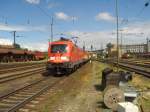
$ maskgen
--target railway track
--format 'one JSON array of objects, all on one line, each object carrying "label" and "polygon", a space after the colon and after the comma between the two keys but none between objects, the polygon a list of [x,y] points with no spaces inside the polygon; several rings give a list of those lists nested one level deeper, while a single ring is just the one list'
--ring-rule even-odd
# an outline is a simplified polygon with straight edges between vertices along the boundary
[{"label": "railway track", "polygon": [[20,63],[14,64],[3,64],[8,66],[5,67],[7,68],[0,69],[0,84],[3,83],[14,80],[25,77],[37,74],[43,73],[45,70],[45,63],[43,62],[38,62],[36,63],[24,63],[18,64]]},{"label": "railway track", "polygon": [[[137,65],[137,66],[141,66],[141,67],[150,68],[150,63],[147,63],[150,62],[150,60],[148,60],[146,61],[145,59],[145,62],[142,61],[139,61],[137,62],[137,61],[128,61],[128,60],[122,60],[120,62],[124,63],[131,64],[131,65]],[[147,61],[149,61],[147,62]]]},{"label": "railway track", "polygon": [[6,67],[0,69],[0,74],[8,73],[11,72],[9,73],[17,71],[26,70],[31,68],[35,68],[40,67],[46,65],[43,63],[36,63],[38,64],[24,65],[16,66],[12,67],[8,67],[4,68]]},{"label": "railway track", "polygon": [[142,67],[134,65],[132,65],[124,63],[119,63],[119,67],[133,72],[144,75],[145,76],[150,78],[150,69],[149,69]]},{"label": "railway track", "polygon": [[9,63],[0,63],[0,69],[6,68],[10,68],[22,66],[34,65],[37,64],[44,63],[46,61],[43,61],[39,62],[23,62]]},{"label": "railway track", "polygon": [[[133,63],[131,63],[127,61],[120,61],[119,66],[121,68],[125,69],[129,71],[134,72],[138,74],[140,74],[150,78],[150,68],[149,70],[150,67],[146,66]],[[103,62],[110,63],[115,65],[118,63],[113,60],[108,60],[106,61],[101,61]]]},{"label": "railway track", "polygon": [[[150,60],[131,60],[123,59],[118,60],[120,61],[122,63],[131,64],[129,65],[134,65],[147,68],[150,68]],[[115,59],[108,59],[102,60],[103,62],[114,63],[116,61],[117,61],[116,57]]]},{"label": "railway track", "polygon": [[42,73],[45,71],[45,67],[41,67],[37,68],[25,71],[11,74],[7,74],[6,76],[6,74],[0,75],[0,84],[3,83],[14,80],[25,77],[37,74]]},{"label": "railway track", "polygon": [[65,80],[68,77],[55,78],[57,77],[51,77],[47,78],[48,77],[44,78],[26,86],[11,92],[2,96],[0,96],[0,112],[14,112],[21,108],[22,107],[26,104],[33,100],[37,97],[41,95],[46,91]]}]

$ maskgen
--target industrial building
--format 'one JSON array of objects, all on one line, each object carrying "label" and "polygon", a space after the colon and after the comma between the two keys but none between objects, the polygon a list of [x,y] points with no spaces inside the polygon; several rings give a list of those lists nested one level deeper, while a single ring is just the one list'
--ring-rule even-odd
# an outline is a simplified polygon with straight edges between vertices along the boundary
[{"label": "industrial building", "polygon": [[[142,44],[136,44],[128,45],[130,44],[126,45],[119,45],[119,56],[120,58],[123,54],[127,53],[136,55],[143,54],[150,54],[150,39],[146,39],[148,40],[144,43]],[[106,52],[108,53],[108,57],[116,57],[117,55],[117,45],[116,44],[112,44],[112,47],[108,48],[106,48]]]},{"label": "industrial building", "polygon": [[149,53],[150,51],[150,40],[148,39],[147,38],[147,42],[143,44],[139,44],[127,45],[120,45],[120,49],[123,55],[124,52],[125,53],[136,53],[134,54],[139,53]]}]

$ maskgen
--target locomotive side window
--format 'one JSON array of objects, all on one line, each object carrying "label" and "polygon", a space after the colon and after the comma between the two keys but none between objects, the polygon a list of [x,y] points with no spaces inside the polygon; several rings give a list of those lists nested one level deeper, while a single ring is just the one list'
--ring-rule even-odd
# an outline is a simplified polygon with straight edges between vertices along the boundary
[{"label": "locomotive side window", "polygon": [[56,45],[52,45],[51,48],[51,53],[58,53],[56,52],[62,53],[66,53],[67,51],[67,45],[63,44],[58,44]]}]

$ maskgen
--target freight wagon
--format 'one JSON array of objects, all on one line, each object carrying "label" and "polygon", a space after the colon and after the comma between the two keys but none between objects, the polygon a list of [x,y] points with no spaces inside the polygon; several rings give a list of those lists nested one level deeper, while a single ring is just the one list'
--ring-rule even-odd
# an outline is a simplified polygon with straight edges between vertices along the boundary
[{"label": "freight wagon", "polygon": [[6,62],[4,63],[9,62],[17,62],[28,61],[32,61],[41,59],[45,59],[42,57],[44,57],[44,53],[42,56],[42,52],[36,52],[30,51],[26,49],[17,49],[12,46],[0,45],[0,62]]}]

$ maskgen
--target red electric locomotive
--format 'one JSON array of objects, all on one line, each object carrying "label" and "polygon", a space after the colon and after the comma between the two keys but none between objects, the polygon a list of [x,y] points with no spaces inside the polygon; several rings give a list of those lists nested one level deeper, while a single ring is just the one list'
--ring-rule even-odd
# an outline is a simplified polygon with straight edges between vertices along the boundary
[{"label": "red electric locomotive", "polygon": [[47,69],[49,72],[53,72],[57,74],[62,74],[68,72],[66,73],[70,72],[69,73],[75,70],[80,66],[88,61],[88,53],[84,51],[75,45],[71,40],[62,38],[60,40],[56,41],[53,42],[49,44],[48,53]]}]

